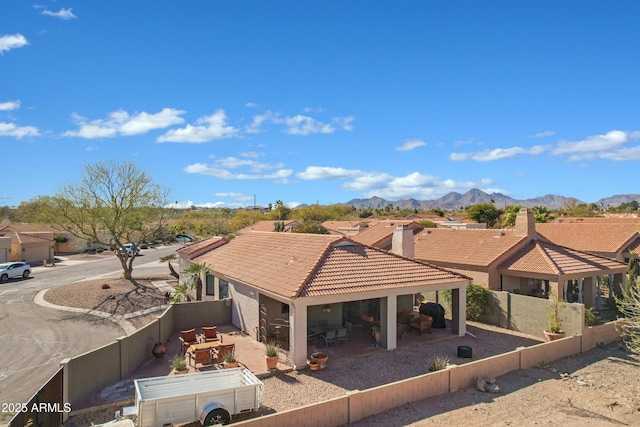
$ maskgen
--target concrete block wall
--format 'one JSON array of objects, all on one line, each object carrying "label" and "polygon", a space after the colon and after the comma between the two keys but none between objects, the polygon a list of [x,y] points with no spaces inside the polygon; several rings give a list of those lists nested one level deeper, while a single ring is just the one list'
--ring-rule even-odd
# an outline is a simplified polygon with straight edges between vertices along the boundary
[{"label": "concrete block wall", "polygon": [[[444,370],[426,374],[370,389],[349,391],[342,397],[295,409],[235,423],[234,426],[266,427],[277,426],[341,426],[402,405],[427,398],[454,392],[474,385],[477,377],[498,377],[510,372],[533,367],[579,353],[591,343],[600,342],[611,342],[621,339],[614,322],[608,324],[585,329],[585,336],[579,335],[570,336],[563,339],[528,347],[523,347],[511,352],[476,361],[463,365],[453,365]],[[330,402],[332,406],[324,406]]]}]

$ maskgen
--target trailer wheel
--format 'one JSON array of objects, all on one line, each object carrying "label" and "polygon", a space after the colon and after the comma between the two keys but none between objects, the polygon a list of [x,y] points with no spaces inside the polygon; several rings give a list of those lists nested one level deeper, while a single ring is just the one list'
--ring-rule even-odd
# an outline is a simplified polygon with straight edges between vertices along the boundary
[{"label": "trailer wheel", "polygon": [[225,410],[221,408],[218,408],[210,412],[209,412],[205,418],[203,425],[206,426],[211,426],[217,424],[221,424],[226,425],[230,423],[230,414]]}]

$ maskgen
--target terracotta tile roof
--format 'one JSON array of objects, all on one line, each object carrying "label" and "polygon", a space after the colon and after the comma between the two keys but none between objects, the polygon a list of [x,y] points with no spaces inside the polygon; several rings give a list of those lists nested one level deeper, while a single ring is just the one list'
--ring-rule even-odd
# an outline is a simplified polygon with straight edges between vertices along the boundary
[{"label": "terracotta tile roof", "polygon": [[426,229],[415,236],[414,255],[416,259],[434,263],[453,263],[462,265],[481,266],[488,266],[526,238],[522,237],[516,237],[513,229],[500,230],[486,229],[459,229],[438,228],[434,229]]},{"label": "terracotta tile roof", "polygon": [[625,272],[627,267],[625,264],[615,260],[560,246],[544,241],[535,240],[528,243],[499,266],[499,270],[522,273],[534,273],[550,275],[570,275],[594,273],[604,271],[617,270],[614,272]]},{"label": "terracotta tile roof", "polygon": [[217,245],[228,241],[225,237],[214,236],[209,238],[196,242],[188,244],[176,250],[176,252],[189,256],[198,252],[205,250],[210,247],[214,247]]},{"label": "terracotta tile roof", "polygon": [[447,270],[398,256],[377,248],[355,244],[344,245],[338,244],[331,247],[301,291],[299,296],[313,296],[330,295],[391,289],[399,289],[410,287],[435,285],[471,280],[467,277]]},{"label": "terracotta tile roof", "polygon": [[394,231],[398,225],[407,225],[413,229],[423,229],[416,221],[410,220],[384,220],[370,226],[351,238],[353,240],[359,243],[366,245],[378,247],[388,239],[390,243]]},{"label": "terracotta tile roof", "polygon": [[[276,222],[280,222],[282,221],[268,220],[259,221],[250,226],[249,226],[237,231],[238,234],[245,234],[252,231],[261,232],[274,232],[274,226]],[[292,228],[294,228],[299,225],[296,221],[290,220],[284,220],[285,232],[290,232]]]},{"label": "terracotta tile roof", "polygon": [[192,262],[208,264],[215,273],[288,298],[303,296],[332,295],[343,293],[362,292],[381,289],[466,281],[468,278],[442,269],[397,256],[375,248],[363,247],[341,236],[294,233],[279,233],[255,232],[242,235],[207,253],[194,258]]},{"label": "terracotta tile roof", "polygon": [[634,223],[607,223],[609,222],[595,223],[588,222],[586,223],[546,223],[536,224],[536,231],[539,236],[558,245],[584,251],[594,252],[615,253],[623,249],[638,237],[638,226]]},{"label": "terracotta tile roof", "polygon": [[640,238],[636,239],[627,247],[627,249],[628,251],[633,254],[640,255]]}]

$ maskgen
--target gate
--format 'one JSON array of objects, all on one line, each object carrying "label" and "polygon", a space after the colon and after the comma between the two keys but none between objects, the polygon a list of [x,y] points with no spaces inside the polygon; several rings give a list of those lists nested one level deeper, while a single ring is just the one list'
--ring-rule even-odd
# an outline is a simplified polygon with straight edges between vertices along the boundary
[{"label": "gate", "polygon": [[34,395],[29,402],[25,404],[24,411],[17,412],[9,422],[7,427],[23,427],[27,426],[40,427],[59,427],[63,421],[63,413],[70,411],[71,407],[66,407],[63,401],[63,368],[60,368]]}]

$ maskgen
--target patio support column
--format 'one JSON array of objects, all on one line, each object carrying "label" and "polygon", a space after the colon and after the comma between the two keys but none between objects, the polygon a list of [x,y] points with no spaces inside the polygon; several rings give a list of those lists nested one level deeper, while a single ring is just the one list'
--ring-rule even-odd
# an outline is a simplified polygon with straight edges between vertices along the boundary
[{"label": "patio support column", "polygon": [[308,321],[307,310],[307,305],[300,298],[291,301],[289,305],[290,309],[289,315],[290,333],[290,355],[294,368],[301,368],[306,365],[307,355],[307,325]]},{"label": "patio support column", "polygon": [[583,303],[585,306],[585,308],[595,307],[596,303],[597,281],[597,277],[585,277],[583,285]]},{"label": "patio support column", "polygon": [[584,303],[583,296],[583,286],[584,280],[583,278],[579,278],[578,280],[577,278],[578,284],[578,303]]},{"label": "patio support column", "polygon": [[563,292],[562,296],[558,295],[557,298],[559,300],[566,300],[568,287],[568,280],[565,280],[564,283],[563,288]]},{"label": "patio support column", "polygon": [[381,340],[386,349],[391,350],[397,348],[397,295],[391,295],[386,298],[386,304],[381,304],[381,327],[384,329],[381,329],[382,335]]},{"label": "patio support column", "polygon": [[452,289],[452,332],[460,336],[466,336],[466,286],[456,289]]},{"label": "patio support column", "polygon": [[602,295],[601,284],[602,286],[601,276],[596,276],[597,295],[596,296],[596,309],[601,311],[602,307]]}]

